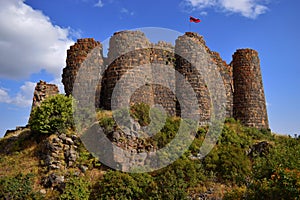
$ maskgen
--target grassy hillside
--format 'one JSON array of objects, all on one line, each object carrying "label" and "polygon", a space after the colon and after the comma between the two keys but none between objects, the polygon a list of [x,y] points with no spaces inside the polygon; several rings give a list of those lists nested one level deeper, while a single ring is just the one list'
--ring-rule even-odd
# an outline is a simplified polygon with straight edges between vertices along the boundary
[{"label": "grassy hillside", "polygon": [[[149,173],[132,174],[115,171],[103,165],[87,151],[80,141],[72,127],[66,127],[60,131],[43,133],[26,129],[15,135],[8,136],[0,140],[0,199],[127,199],[300,199],[300,139],[277,135],[265,130],[260,130],[245,127],[232,119],[227,119],[223,130],[218,142],[211,152],[203,159],[197,159],[197,154],[207,131],[207,126],[198,129],[194,142],[182,157],[168,167]],[[155,136],[148,141],[159,148],[169,142],[174,136],[178,128],[179,118],[168,118],[165,127]],[[100,124],[109,133],[114,125],[110,111],[100,111],[97,115]],[[134,108],[133,116],[142,124],[146,125],[150,122],[147,116],[147,107],[143,106]]]}]

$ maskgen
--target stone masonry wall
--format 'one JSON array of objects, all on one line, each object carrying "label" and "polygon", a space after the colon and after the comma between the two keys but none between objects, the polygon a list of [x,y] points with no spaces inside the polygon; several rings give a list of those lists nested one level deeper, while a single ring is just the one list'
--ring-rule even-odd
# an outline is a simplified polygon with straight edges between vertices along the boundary
[{"label": "stone masonry wall", "polygon": [[[142,69],[136,67],[138,66],[149,65],[150,49],[150,43],[143,33],[139,31],[123,31],[114,34],[110,41],[110,46],[108,54],[107,62],[108,67],[105,72],[101,85],[102,85],[101,92],[101,101],[100,105],[105,109],[111,110],[111,104],[120,105],[120,107],[128,106],[129,102],[125,102],[125,98],[130,97],[134,103],[135,102],[140,101],[152,105],[154,101],[153,98],[153,93],[151,85],[146,85],[141,88],[137,85],[144,85],[143,82],[152,79],[151,68],[147,67]],[[139,89],[139,93],[134,93],[135,89]],[[116,96],[112,99],[113,91]]]},{"label": "stone masonry wall", "polygon": [[220,56],[219,53],[211,51],[211,56],[213,60],[217,65],[221,76],[222,76],[224,85],[225,87],[227,99],[226,100],[226,117],[232,117],[233,115],[233,93],[234,89],[233,82],[233,71],[232,67],[225,62]]},{"label": "stone masonry wall", "polygon": [[100,42],[96,41],[92,38],[86,38],[84,39],[78,39],[76,43],[75,44],[71,46],[69,50],[67,50],[67,57],[66,62],[67,66],[63,69],[62,80],[63,85],[64,83],[64,88],[66,95],[68,95],[72,94],[73,86],[77,73],[82,63],[90,52],[91,50],[100,45]]},{"label": "stone masonry wall", "polygon": [[249,49],[239,49],[234,53],[233,58],[232,64],[233,68],[234,86],[233,111],[233,116],[247,126],[259,128],[269,128],[268,118],[267,114],[265,97],[260,68],[260,62],[258,54],[255,50]]},{"label": "stone masonry wall", "polygon": [[175,116],[176,114],[176,103],[177,101],[175,93],[176,87],[175,82],[176,84],[175,71],[175,52],[174,54],[175,48],[171,44],[161,41],[156,44],[152,44],[150,57],[150,61],[153,68],[152,73],[154,80],[162,84],[154,84],[152,85],[154,96],[154,103],[157,105],[161,105],[166,111],[168,115]]},{"label": "stone masonry wall", "polygon": [[[176,109],[176,101],[175,94],[167,87],[161,84],[154,84],[155,78],[157,82],[161,83],[167,80],[157,80],[160,78],[166,78],[166,76],[161,77],[155,67],[162,65],[166,65],[174,68],[174,47],[170,44],[164,42],[160,42],[157,44],[151,44],[144,34],[139,31],[124,31],[113,34],[115,35],[110,40],[110,47],[107,60],[108,69],[105,72],[101,85],[101,107],[107,109],[111,109],[111,104],[128,105],[128,102],[124,101],[124,98],[130,96],[129,104],[141,102],[151,105],[161,104],[170,115],[175,115]],[[171,87],[175,88],[175,80],[174,73],[167,76],[171,76],[167,85],[171,85]],[[172,73],[169,69],[163,68],[165,72],[159,71],[159,73]],[[113,91],[116,96],[112,99]]]},{"label": "stone masonry wall", "polygon": [[[199,121],[204,123],[209,121],[210,115],[210,101],[211,103],[209,92],[206,84],[203,78],[204,75],[199,72],[194,64],[200,61],[198,57],[199,55],[199,51],[205,52],[205,49],[203,45],[204,41],[202,37],[197,34],[186,33],[185,35],[179,37],[176,41],[175,49],[176,55],[175,54],[176,63],[175,67],[177,71],[185,77],[192,87],[197,97],[199,106],[198,110],[191,110],[190,112],[195,114],[199,113],[200,117]],[[178,95],[184,96],[185,92],[184,88],[181,88],[182,84],[180,83],[176,83]],[[184,104],[188,105],[192,104],[188,98],[184,103]],[[180,105],[181,108],[184,105]]]}]

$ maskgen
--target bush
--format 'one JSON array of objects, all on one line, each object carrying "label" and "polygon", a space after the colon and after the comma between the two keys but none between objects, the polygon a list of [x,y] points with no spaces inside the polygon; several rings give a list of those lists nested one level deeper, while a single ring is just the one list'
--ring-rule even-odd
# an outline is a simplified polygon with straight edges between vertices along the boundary
[{"label": "bush", "polygon": [[[239,183],[244,182],[251,174],[251,167],[252,167],[250,159],[247,156],[246,152],[251,145],[251,138],[246,134],[239,128],[234,125],[240,126],[237,124],[232,124],[230,121],[230,124],[225,124],[221,135],[217,144],[209,154],[204,158],[203,163],[207,171],[210,171],[217,175],[221,180],[231,181],[235,183]],[[193,154],[196,148],[193,146],[191,146],[195,149],[191,149]]]},{"label": "bush", "polygon": [[148,199],[151,197],[155,196],[157,188],[151,176],[147,174],[130,174],[117,171],[110,171],[105,174],[103,178],[99,183],[99,188],[97,188],[94,195],[96,199],[109,199],[116,200],[123,199],[121,200],[136,199]]},{"label": "bush", "polygon": [[66,186],[63,192],[60,196],[59,199],[62,200],[88,200],[90,195],[89,183],[87,182],[82,178],[76,177],[72,177],[66,182]]},{"label": "bush", "polygon": [[12,199],[16,200],[31,199],[37,199],[37,194],[34,193],[32,187],[32,182],[33,175],[31,174],[24,175],[22,174],[18,174],[17,176],[13,177],[4,177],[0,179],[0,199]]},{"label": "bush", "polygon": [[150,106],[148,104],[142,103],[135,103],[131,108],[130,113],[133,117],[133,118],[137,120],[141,126],[145,126],[149,125],[151,120],[150,117]]},{"label": "bush", "polygon": [[154,135],[153,138],[153,139],[157,145],[158,148],[162,148],[166,146],[176,135],[179,129],[181,120],[178,118],[174,118],[168,117],[164,126],[161,131]]},{"label": "bush", "polygon": [[207,177],[205,176],[205,172],[201,163],[201,161],[193,161],[187,158],[182,157],[169,166],[158,171],[155,179],[158,185],[159,190],[158,192],[160,199],[188,199],[188,191],[196,190],[197,186],[207,180]]},{"label": "bush", "polygon": [[50,97],[43,101],[39,107],[34,108],[31,114],[29,122],[30,127],[32,131],[47,134],[55,132],[60,132],[64,131],[67,127],[72,127],[74,123],[73,119],[72,98],[60,94]]},{"label": "bush", "polygon": [[99,120],[99,124],[102,128],[103,127],[105,133],[109,133],[113,131],[114,130],[114,126],[116,126],[116,123],[112,117],[105,117],[107,116],[104,117],[100,119]]}]

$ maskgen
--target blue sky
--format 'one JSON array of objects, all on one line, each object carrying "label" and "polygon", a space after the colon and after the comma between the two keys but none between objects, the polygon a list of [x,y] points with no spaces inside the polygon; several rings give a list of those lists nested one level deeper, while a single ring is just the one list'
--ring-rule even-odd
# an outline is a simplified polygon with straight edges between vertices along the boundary
[{"label": "blue sky", "polygon": [[134,0],[0,0],[0,137],[8,130],[20,125],[25,125],[28,119],[35,82],[41,79],[53,83],[60,83],[62,69],[65,65],[66,51],[74,42],[77,38],[92,37],[99,41],[107,40],[115,31],[147,27],[158,27],[170,29],[183,33],[189,30],[189,15],[199,18],[203,21],[198,24],[191,24],[191,30],[203,35],[209,48],[220,53],[223,59],[229,63],[235,50],[239,48],[253,48],[259,52],[267,102],[270,125],[273,132],[292,135],[300,133],[300,69],[299,65],[300,51],[300,15],[299,11],[300,1],[290,0],[155,0],[149,1]]}]

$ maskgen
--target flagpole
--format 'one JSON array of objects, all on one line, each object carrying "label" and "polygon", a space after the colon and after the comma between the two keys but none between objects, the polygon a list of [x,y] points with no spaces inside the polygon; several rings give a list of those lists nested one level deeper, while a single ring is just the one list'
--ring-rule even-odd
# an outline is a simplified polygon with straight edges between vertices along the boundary
[{"label": "flagpole", "polygon": [[191,24],[192,22],[197,23],[201,22],[201,20],[197,18],[195,18],[191,16],[190,17],[189,31],[191,32]]}]

